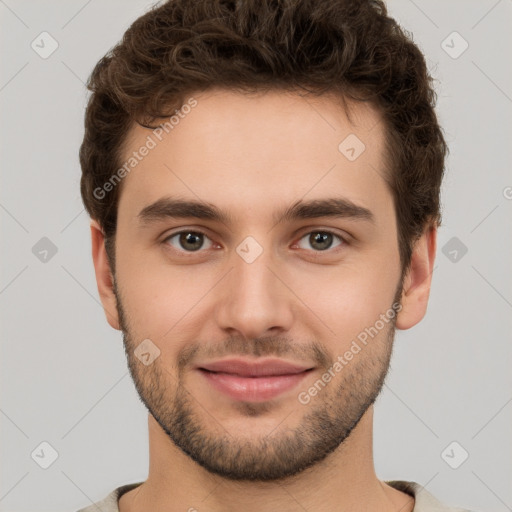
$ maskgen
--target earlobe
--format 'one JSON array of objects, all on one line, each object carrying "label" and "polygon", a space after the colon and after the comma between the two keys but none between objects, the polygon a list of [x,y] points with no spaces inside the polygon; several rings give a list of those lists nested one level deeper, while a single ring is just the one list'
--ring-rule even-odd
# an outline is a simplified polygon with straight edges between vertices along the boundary
[{"label": "earlobe", "polygon": [[90,228],[91,230],[92,255],[95,271],[97,286],[100,297],[108,322],[114,329],[121,330],[118,316],[117,303],[113,288],[113,278],[106,252],[104,240],[104,233],[97,221],[91,220]]},{"label": "earlobe", "polygon": [[437,227],[434,225],[429,225],[419,239],[415,243],[413,248],[410,266],[404,279],[401,301],[402,308],[397,316],[396,327],[398,329],[405,330],[411,328],[422,320],[426,313],[430,291],[434,261],[436,252],[437,240]]}]

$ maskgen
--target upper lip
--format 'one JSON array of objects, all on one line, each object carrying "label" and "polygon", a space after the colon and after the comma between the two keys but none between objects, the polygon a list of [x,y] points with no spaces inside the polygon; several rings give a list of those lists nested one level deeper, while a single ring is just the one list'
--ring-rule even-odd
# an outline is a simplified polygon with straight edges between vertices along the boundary
[{"label": "upper lip", "polygon": [[238,375],[246,377],[252,377],[271,376],[297,374],[303,372],[312,368],[312,367],[289,362],[278,359],[265,359],[257,362],[239,359],[226,359],[222,360],[200,365],[197,368],[214,372],[219,372]]}]

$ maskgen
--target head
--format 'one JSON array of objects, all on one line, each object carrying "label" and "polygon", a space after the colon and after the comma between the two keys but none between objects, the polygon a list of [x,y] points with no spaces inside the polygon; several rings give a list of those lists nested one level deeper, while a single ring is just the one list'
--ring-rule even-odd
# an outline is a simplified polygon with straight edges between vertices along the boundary
[{"label": "head", "polygon": [[[120,42],[96,66],[87,85],[92,92],[86,112],[84,140],[80,150],[82,199],[92,219],[93,253],[100,294],[110,325],[122,331],[130,370],[143,403],[172,442],[208,470],[232,479],[271,480],[296,474],[326,458],[342,445],[380,393],[389,364],[395,328],[406,329],[420,321],[426,311],[440,210],[440,189],[447,149],[434,109],[435,95],[422,53],[378,1],[323,0],[241,1],[177,0],[159,5],[134,22]],[[266,401],[236,401],[212,389],[206,382],[200,366],[228,356],[279,357],[309,366],[301,387]],[[136,355],[138,346],[149,338],[156,358],[146,366]]]}]

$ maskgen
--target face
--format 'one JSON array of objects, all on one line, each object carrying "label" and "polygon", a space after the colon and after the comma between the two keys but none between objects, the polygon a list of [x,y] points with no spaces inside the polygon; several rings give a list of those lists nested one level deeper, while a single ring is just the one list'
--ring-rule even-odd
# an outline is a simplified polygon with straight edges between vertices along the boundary
[{"label": "face", "polygon": [[253,97],[215,89],[193,97],[198,101],[172,130],[156,137],[151,130],[134,126],[126,144],[126,160],[152,137],[156,143],[123,180],[118,212],[116,251],[115,297],[118,318],[110,323],[122,330],[129,367],[141,399],[172,443],[209,471],[234,480],[272,480],[293,475],[325,459],[342,445],[379,393],[388,368],[394,333],[397,307],[402,291],[396,224],[392,196],[383,177],[384,134],[378,113],[366,105],[355,105],[349,122],[342,106],[332,97],[305,98],[293,93],[273,92]]}]

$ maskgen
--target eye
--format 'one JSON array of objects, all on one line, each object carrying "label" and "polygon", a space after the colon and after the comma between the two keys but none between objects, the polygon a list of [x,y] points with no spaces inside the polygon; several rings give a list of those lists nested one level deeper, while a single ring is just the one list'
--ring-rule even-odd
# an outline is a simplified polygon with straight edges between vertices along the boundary
[{"label": "eye", "polygon": [[[195,252],[203,248],[208,249],[214,246],[212,242],[204,233],[196,231],[192,231],[182,231],[174,234],[166,238],[163,242],[168,244],[180,251]],[[206,239],[208,241],[205,247]]]},{"label": "eye", "polygon": [[[333,233],[329,231],[317,230],[309,233],[302,237],[296,245],[297,246],[304,249],[309,249],[308,247],[304,247],[302,241],[305,240],[316,251],[325,251],[333,247],[336,247],[345,243],[345,240],[340,236]],[[333,246],[333,241],[336,237],[339,241],[338,244]]]},{"label": "eye", "polygon": [[[215,245],[205,233],[199,231],[185,230],[171,235],[162,241],[163,243],[168,244],[178,251],[192,253],[197,252],[201,249],[210,249]],[[341,236],[329,231],[323,230],[316,230],[308,233],[301,238],[293,247],[298,247],[304,249],[314,248],[315,252],[320,252],[346,244],[346,242]],[[309,243],[310,247],[304,246]]]}]

